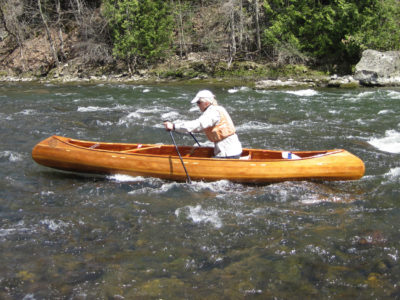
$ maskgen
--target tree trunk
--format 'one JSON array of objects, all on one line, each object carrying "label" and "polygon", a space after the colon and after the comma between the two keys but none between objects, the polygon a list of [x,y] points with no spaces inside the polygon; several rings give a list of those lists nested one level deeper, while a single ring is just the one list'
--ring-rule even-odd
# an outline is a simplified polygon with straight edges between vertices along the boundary
[{"label": "tree trunk", "polygon": [[51,35],[50,29],[47,22],[46,17],[43,12],[41,2],[41,0],[38,0],[38,4],[40,15],[44,24],[48,40],[50,45],[50,49],[55,63],[58,67],[59,63],[59,62],[56,50]]},{"label": "tree trunk", "polygon": [[260,32],[259,15],[259,9],[258,0],[254,0],[253,3],[254,3],[255,17],[256,36],[256,40],[257,50],[260,51],[261,51],[261,39]]},{"label": "tree trunk", "polygon": [[82,3],[81,0],[70,0],[70,6],[72,7],[74,16],[79,28],[80,28],[81,32],[85,37],[86,41],[88,39],[88,35],[86,26],[84,26],[85,22],[84,17],[84,8]]},{"label": "tree trunk", "polygon": [[244,29],[243,12],[243,1],[241,0],[239,0],[239,26],[238,31],[239,31],[238,35],[238,39],[239,49],[242,50],[243,50],[243,35]]},{"label": "tree trunk", "polygon": [[57,17],[58,35],[59,35],[60,45],[60,50],[62,58],[63,61],[66,58],[64,50],[64,45],[62,29],[61,11],[60,4],[60,0],[56,0]]},{"label": "tree trunk", "polygon": [[237,47],[236,43],[235,26],[235,13],[234,6],[231,12],[231,40],[232,52],[232,56],[235,56],[236,54]]},{"label": "tree trunk", "polygon": [[80,15],[82,15],[82,5],[80,0],[76,0],[76,2],[79,16]]},{"label": "tree trunk", "polygon": [[235,30],[235,15],[234,2],[232,2],[232,6],[230,14],[230,41],[231,39],[230,45],[231,49],[230,50],[230,56],[229,60],[228,67],[230,67],[230,65],[236,55],[237,47],[236,43]]},{"label": "tree trunk", "polygon": [[183,21],[182,12],[182,5],[180,0],[178,0],[178,9],[179,7],[178,18],[179,35],[180,53],[181,60],[183,56],[183,53],[186,53],[186,48],[185,37]]},{"label": "tree trunk", "polygon": [[18,46],[21,60],[22,71],[26,71],[26,61],[24,53],[24,43],[25,38],[24,27],[25,27],[23,23],[19,21],[19,17],[24,12],[17,8],[20,8],[19,4],[22,4],[18,1],[13,1],[7,0],[9,1],[0,0],[0,12],[1,20],[3,21],[3,25],[6,31],[12,36],[13,36]]}]

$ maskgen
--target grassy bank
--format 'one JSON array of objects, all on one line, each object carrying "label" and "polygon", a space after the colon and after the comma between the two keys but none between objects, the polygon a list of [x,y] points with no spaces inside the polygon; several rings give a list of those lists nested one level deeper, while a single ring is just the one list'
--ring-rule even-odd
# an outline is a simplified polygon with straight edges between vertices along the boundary
[{"label": "grassy bank", "polygon": [[292,80],[306,82],[316,82],[327,81],[329,75],[325,72],[312,69],[304,65],[284,65],[280,66],[272,64],[261,63],[257,63],[249,61],[237,62],[230,64],[223,62],[214,63],[201,60],[197,61],[183,60],[170,61],[161,64],[153,65],[146,68],[138,69],[132,75],[124,70],[123,66],[113,65],[108,65],[101,67],[92,67],[74,62],[70,62],[56,68],[51,69],[47,74],[40,74],[33,72],[17,74],[8,74],[5,72],[0,73],[0,81],[30,81],[63,83],[68,82],[108,82],[145,83],[165,83],[206,84],[232,86],[243,86],[254,87],[256,82],[263,80]]}]

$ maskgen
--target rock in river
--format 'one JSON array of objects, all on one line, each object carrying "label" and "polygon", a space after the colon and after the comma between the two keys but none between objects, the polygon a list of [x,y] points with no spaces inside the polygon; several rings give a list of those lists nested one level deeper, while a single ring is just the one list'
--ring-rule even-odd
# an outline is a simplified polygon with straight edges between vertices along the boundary
[{"label": "rock in river", "polygon": [[374,50],[365,50],[362,55],[360,62],[356,65],[354,79],[359,80],[361,85],[370,86],[400,86],[400,51],[395,51],[381,52]]}]

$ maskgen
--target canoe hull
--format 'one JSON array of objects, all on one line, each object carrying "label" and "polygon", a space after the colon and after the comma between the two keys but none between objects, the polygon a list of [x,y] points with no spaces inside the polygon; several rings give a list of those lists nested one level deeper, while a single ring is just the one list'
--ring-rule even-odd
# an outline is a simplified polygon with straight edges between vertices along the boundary
[{"label": "canoe hull", "polygon": [[[293,152],[304,158],[301,159],[281,159],[281,151],[275,151],[251,149],[244,149],[244,153],[250,153],[250,159],[219,159],[211,158],[212,148],[179,147],[181,152],[185,166],[192,180],[214,181],[224,179],[237,182],[245,182],[264,183],[291,180],[355,180],[361,178],[366,170],[364,164],[359,158],[344,150],[331,150],[322,153],[317,151]],[[106,174],[124,174],[135,176],[155,177],[172,180],[182,181],[186,180],[186,174],[174,147],[170,145],[151,145],[111,143],[102,143],[74,140],[63,137],[52,136],[39,143],[33,148],[32,157],[39,164],[49,167],[62,170],[76,172]]]}]

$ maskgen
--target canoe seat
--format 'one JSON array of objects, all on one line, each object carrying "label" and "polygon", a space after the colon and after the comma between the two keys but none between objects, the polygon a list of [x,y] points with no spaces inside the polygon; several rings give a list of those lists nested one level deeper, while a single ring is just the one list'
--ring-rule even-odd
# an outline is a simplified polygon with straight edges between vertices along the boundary
[{"label": "canoe seat", "polygon": [[242,160],[250,160],[251,158],[251,153],[248,151],[243,151],[239,159]]},{"label": "canoe seat", "polygon": [[189,153],[185,154],[184,157],[191,157],[194,153],[196,149],[198,149],[200,148],[195,146],[193,147],[192,148]]},{"label": "canoe seat", "polygon": [[90,149],[94,149],[98,147],[100,144],[98,143],[96,143],[89,147]]},{"label": "canoe seat", "polygon": [[151,149],[159,149],[163,146],[162,145],[158,145],[158,146],[147,147],[143,147],[129,150],[122,151],[120,152],[129,153],[135,153],[145,151]]}]

